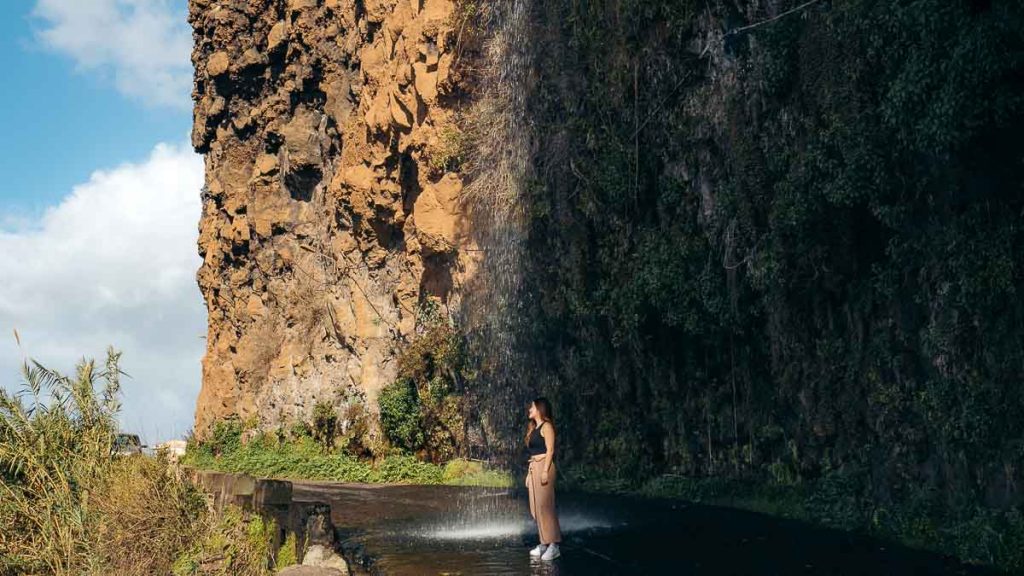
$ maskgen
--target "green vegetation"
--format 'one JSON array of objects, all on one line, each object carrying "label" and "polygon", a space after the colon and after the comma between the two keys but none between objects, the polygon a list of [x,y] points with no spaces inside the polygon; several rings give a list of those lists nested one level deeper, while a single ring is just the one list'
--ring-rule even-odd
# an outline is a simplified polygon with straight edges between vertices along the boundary
[{"label": "green vegetation", "polygon": [[[203,495],[191,483],[181,478],[164,457],[115,457],[112,452],[119,402],[119,354],[111,350],[102,368],[90,360],[79,363],[73,376],[66,376],[34,362],[25,362],[23,388],[15,396],[0,387],[0,526],[0,574],[52,574],[56,576],[118,574],[192,574],[203,564],[203,574],[269,575],[270,560],[265,531],[253,532],[262,521],[244,518],[238,509],[229,509],[225,516],[208,513]],[[217,537],[205,556],[196,552],[198,543]],[[220,555],[223,550],[233,551],[225,558]]]},{"label": "green vegetation", "polygon": [[234,450],[225,450],[206,443],[191,444],[182,463],[196,468],[248,474],[259,477],[288,479],[327,480],[350,482],[399,482],[423,484],[439,484],[442,478],[442,468],[419,460],[412,456],[388,456],[375,463],[342,453],[325,453],[317,442],[305,436],[282,442],[262,436]]},{"label": "green vegetation", "polygon": [[401,450],[414,451],[422,447],[425,439],[420,422],[420,406],[418,393],[414,381],[405,378],[401,378],[381,389],[378,399],[381,426],[382,430],[391,444]]},{"label": "green vegetation", "polygon": [[437,464],[465,454],[467,431],[467,406],[464,395],[466,384],[473,376],[468,372],[464,339],[452,322],[443,316],[437,303],[429,300],[422,305],[417,318],[417,334],[401,353],[398,359],[398,375],[397,380],[383,388],[378,399],[381,429],[393,447],[405,452],[416,453],[426,460]]},{"label": "green vegetation", "polygon": [[333,447],[334,441],[337,434],[338,420],[338,416],[332,407],[328,404],[324,402],[317,402],[314,406],[312,422],[310,429],[313,440],[317,442],[323,450],[328,451]]},{"label": "green vegetation", "polygon": [[440,132],[438,141],[429,149],[430,154],[428,163],[430,168],[437,173],[452,172],[458,172],[465,161],[465,156],[469,150],[465,135],[455,127],[447,127]]},{"label": "green vegetation", "polygon": [[293,532],[289,532],[278,552],[275,563],[275,568],[279,569],[298,564],[299,551],[296,534]]},{"label": "green vegetation", "polygon": [[[301,480],[323,480],[347,482],[474,485],[479,486],[510,486],[511,480],[506,473],[486,469],[479,463],[456,459],[442,465],[425,462],[409,454],[392,454],[373,460],[359,458],[338,448],[324,452],[322,444],[307,436],[297,436],[282,440],[274,433],[260,433],[245,444],[241,443],[242,429],[233,420],[217,422],[210,440],[203,442],[191,442],[182,464],[196,468],[248,474],[259,477]],[[224,436],[223,430],[234,430],[234,436]]]},{"label": "green vegetation", "polygon": [[[33,363],[25,363],[23,394],[31,403],[26,407],[19,397],[0,389],[0,469],[4,473],[0,488],[0,521],[5,528],[0,537],[2,571],[45,571],[57,574],[71,574],[92,562],[92,555],[86,543],[89,530],[84,486],[102,479],[96,462],[112,463],[111,452],[116,426],[113,416],[116,412],[119,387],[118,355],[111,350],[105,371],[90,362],[79,364],[74,380]],[[98,395],[94,385],[104,380],[104,388]],[[48,406],[43,399],[52,394],[52,403]]]},{"label": "green vegetation", "polygon": [[508,473],[488,468],[478,461],[459,459],[454,459],[444,465],[442,473],[442,484],[454,485],[501,488],[511,487],[513,480]]},{"label": "green vegetation", "polygon": [[[276,527],[273,521],[245,514],[238,507],[228,506],[223,514],[208,517],[209,524],[203,527],[203,538],[177,557],[170,572],[175,576],[269,576],[276,569],[295,564],[295,550],[283,544],[275,559],[272,545]],[[290,542],[294,544],[294,533],[290,533]]]}]

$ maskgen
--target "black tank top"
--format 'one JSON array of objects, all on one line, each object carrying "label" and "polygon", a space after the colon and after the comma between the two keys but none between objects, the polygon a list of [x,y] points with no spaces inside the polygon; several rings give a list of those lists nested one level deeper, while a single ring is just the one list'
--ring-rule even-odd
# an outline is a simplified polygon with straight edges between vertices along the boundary
[{"label": "black tank top", "polygon": [[527,446],[527,451],[530,457],[547,453],[546,452],[546,441],[540,432],[540,430],[546,422],[542,422],[540,426],[536,427],[531,433],[528,439]]}]

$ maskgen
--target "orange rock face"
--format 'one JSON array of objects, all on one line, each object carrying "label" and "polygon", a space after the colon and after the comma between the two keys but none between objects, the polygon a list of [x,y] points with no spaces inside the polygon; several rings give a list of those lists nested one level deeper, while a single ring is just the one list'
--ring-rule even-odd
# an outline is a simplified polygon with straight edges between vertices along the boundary
[{"label": "orange rock face", "polygon": [[196,275],[209,312],[207,351],[203,361],[203,383],[196,409],[196,432],[202,435],[216,419],[234,415],[270,426],[309,416],[315,402],[365,401],[372,410],[377,391],[394,377],[396,351],[414,329],[416,308],[423,298],[437,298],[446,304],[458,298],[454,289],[470,268],[469,219],[461,201],[462,176],[437,159],[457,129],[453,121],[455,110],[466,97],[458,75],[455,5],[447,0],[190,0],[190,21],[194,30],[195,99],[193,146],[205,156],[206,174],[199,244],[203,264]]}]

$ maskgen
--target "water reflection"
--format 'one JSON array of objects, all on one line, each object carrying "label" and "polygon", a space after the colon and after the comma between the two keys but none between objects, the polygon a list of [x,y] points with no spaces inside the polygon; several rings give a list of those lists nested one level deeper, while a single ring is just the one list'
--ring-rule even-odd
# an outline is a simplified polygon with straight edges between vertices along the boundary
[{"label": "water reflection", "polygon": [[561,559],[559,558],[552,561],[544,561],[538,558],[532,557],[530,559],[530,576],[556,576],[560,575]]},{"label": "water reflection", "polygon": [[420,576],[445,573],[466,576],[522,576],[529,575],[602,576],[700,574],[902,574],[951,574],[987,573],[983,569],[966,568],[944,558],[855,535],[825,530],[758,514],[666,501],[567,493],[560,495],[559,513],[565,535],[560,558],[548,563],[528,555],[538,537],[523,503],[496,491],[442,486],[373,486],[306,484],[295,484],[294,496],[298,502],[329,502],[347,554],[367,570],[353,572],[359,575]]},{"label": "water reflection", "polygon": [[[513,514],[495,514],[489,519],[467,517],[449,516],[425,526],[411,529],[409,535],[422,538],[446,541],[468,541],[514,539],[534,539],[537,533],[535,524],[524,517],[520,510],[516,509]],[[624,522],[615,522],[609,518],[578,512],[560,513],[560,523],[564,534],[583,532],[594,532],[613,528],[617,526],[625,526]]]}]

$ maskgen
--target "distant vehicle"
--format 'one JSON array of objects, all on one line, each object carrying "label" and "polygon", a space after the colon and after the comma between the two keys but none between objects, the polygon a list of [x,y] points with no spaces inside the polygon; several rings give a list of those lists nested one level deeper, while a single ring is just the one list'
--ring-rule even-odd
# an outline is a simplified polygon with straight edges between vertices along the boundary
[{"label": "distant vehicle", "polygon": [[122,456],[141,455],[146,446],[141,443],[140,437],[136,434],[118,433],[114,439],[112,450],[113,455],[118,456]]}]

